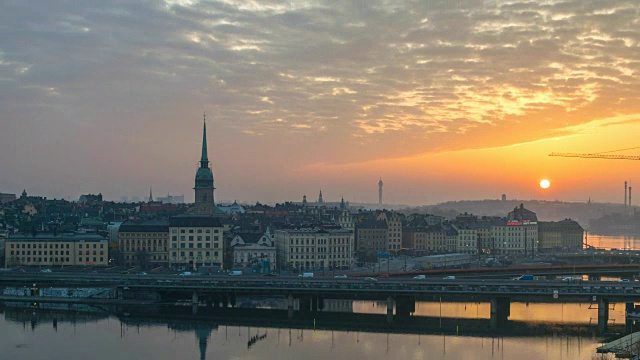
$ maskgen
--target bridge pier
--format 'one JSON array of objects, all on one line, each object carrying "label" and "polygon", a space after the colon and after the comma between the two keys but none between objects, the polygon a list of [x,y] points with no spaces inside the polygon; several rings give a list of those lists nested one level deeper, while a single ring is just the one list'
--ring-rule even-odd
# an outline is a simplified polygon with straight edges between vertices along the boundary
[{"label": "bridge pier", "polygon": [[229,296],[229,300],[231,307],[235,307],[236,305],[236,297],[235,293],[231,293]]},{"label": "bridge pier", "polygon": [[299,303],[300,311],[302,314],[306,314],[310,312],[311,300],[309,297],[303,297],[299,299]]},{"label": "bridge pier", "polygon": [[392,296],[388,296],[387,301],[387,321],[388,323],[392,323],[393,321],[393,315],[394,301]]},{"label": "bridge pier", "polygon": [[324,297],[322,296],[321,295],[318,299],[318,310],[321,311],[324,309]]},{"label": "bridge pier", "polygon": [[192,295],[192,312],[195,316],[196,315],[198,311],[199,299],[198,293],[194,291]]},{"label": "bridge pier", "polygon": [[408,296],[398,296],[396,299],[396,318],[408,318],[413,310],[415,312],[415,298]]},{"label": "bridge pier", "polygon": [[609,310],[609,299],[600,298],[598,305],[598,330],[600,334],[606,333],[608,328]]},{"label": "bridge pier", "polygon": [[628,334],[633,332],[634,325],[635,321],[634,320],[629,318],[629,312],[634,312],[635,310],[635,306],[634,302],[627,302],[625,305],[625,332]]},{"label": "bridge pier", "polygon": [[287,307],[288,317],[289,319],[293,318],[294,312],[294,299],[292,295],[293,294],[288,294],[287,299]]},{"label": "bridge pier", "polygon": [[311,296],[311,312],[317,312],[318,306],[318,298],[317,296],[313,296],[312,298]]},{"label": "bridge pier", "polygon": [[229,298],[227,294],[223,294],[222,297],[222,306],[223,308],[227,308],[229,304]]},{"label": "bridge pier", "polygon": [[491,299],[490,306],[490,327],[493,329],[497,329],[502,326],[506,324],[510,315],[510,299],[507,297],[495,297]]}]

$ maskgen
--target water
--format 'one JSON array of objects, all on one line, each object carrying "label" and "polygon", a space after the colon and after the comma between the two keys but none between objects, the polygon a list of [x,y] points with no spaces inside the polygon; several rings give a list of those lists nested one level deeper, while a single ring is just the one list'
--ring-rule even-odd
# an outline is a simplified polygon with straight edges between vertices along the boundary
[{"label": "water", "polygon": [[640,250],[640,235],[628,235],[624,236],[616,235],[603,235],[588,233],[586,233],[584,242],[599,249],[612,250],[610,249],[631,250]]},{"label": "water", "polygon": [[[531,335],[518,335],[519,330],[496,337],[489,334],[451,334],[408,334],[367,332],[367,324],[352,324],[357,330],[306,329],[288,328],[286,319],[272,322],[271,326],[257,327],[232,324],[235,320],[200,321],[181,319],[119,318],[105,311],[84,306],[74,306],[71,311],[55,310],[68,305],[53,305],[47,309],[34,309],[6,306],[0,319],[0,353],[3,359],[87,359],[102,360],[125,359],[148,360],[191,359],[455,359],[594,359],[596,349],[602,339],[594,333],[597,310],[589,308],[589,304],[525,304],[513,303],[511,307],[511,321],[518,327],[544,324],[542,333]],[[464,303],[436,303],[417,303],[415,316],[421,316],[469,319],[487,319],[489,314],[488,304]],[[355,313],[385,314],[386,309],[382,303],[368,302],[356,302],[351,305]],[[624,305],[619,303],[611,311],[610,327],[624,323]]]}]

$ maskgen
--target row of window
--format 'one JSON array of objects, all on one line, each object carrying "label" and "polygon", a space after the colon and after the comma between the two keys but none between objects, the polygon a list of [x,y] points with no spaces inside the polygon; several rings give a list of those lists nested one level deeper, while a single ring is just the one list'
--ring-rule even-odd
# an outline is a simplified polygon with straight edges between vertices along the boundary
[{"label": "row of window", "polygon": [[[195,229],[197,230],[191,229],[187,229],[189,230],[184,229],[180,229],[180,231],[179,231],[181,234],[188,233],[192,234],[195,233],[203,233],[203,229]],[[177,234],[178,232],[178,229],[173,229],[171,230],[172,234]],[[211,229],[207,228],[208,229],[204,229],[204,233],[211,233]],[[213,229],[213,233],[218,233],[221,231],[218,229]]]},{"label": "row of window", "polygon": [[[188,241],[194,241],[194,239],[198,241],[202,241],[203,240],[203,236],[180,236],[180,240],[185,242],[188,238]],[[211,240],[211,236],[207,235],[208,236],[204,236],[205,241],[209,241]],[[174,242],[178,240],[177,236],[172,236],[172,241],[174,241]],[[214,236],[213,237],[214,241],[218,241],[219,237],[216,235]]]},{"label": "row of window", "polygon": [[[320,245],[325,245],[330,244],[328,245],[348,244],[351,239],[349,238],[336,238],[332,239],[318,239],[317,244]],[[309,239],[299,239],[295,238],[290,240],[290,244],[294,245],[315,245],[316,243],[315,238]]]},{"label": "row of window", "polygon": [[159,244],[163,244],[165,247],[167,244],[167,240],[161,241],[163,240],[158,240],[158,242],[155,238],[153,241],[147,240],[146,242],[143,238],[142,242],[140,239],[133,239],[129,240],[124,240],[120,242],[126,245],[135,244],[133,243],[140,245],[141,243],[144,244],[155,244],[153,245]]},{"label": "row of window", "polygon": [[123,251],[144,251],[144,252],[148,251],[152,252],[163,251],[167,251],[167,247],[148,247],[144,246],[140,247],[127,246],[123,248]]},{"label": "row of window", "polygon": [[[211,243],[205,243],[203,247],[203,243],[196,243],[198,244],[190,243],[180,243],[180,248],[211,248]],[[219,243],[213,243],[213,248],[219,248]],[[172,248],[178,248],[178,244],[176,243],[172,243]],[[193,246],[196,245],[198,246]]]},{"label": "row of window", "polygon": [[[70,263],[70,257],[31,257],[27,256],[25,257],[18,257],[15,259],[21,263]],[[104,257],[78,257],[78,263],[89,262],[104,262]]]},{"label": "row of window", "polygon": [[[188,252],[182,251],[179,253],[181,258],[182,257],[186,257],[184,256],[194,257],[194,252],[192,251]],[[198,258],[201,258],[202,256],[209,257],[211,253],[212,252],[206,251],[203,256],[203,252],[196,252]],[[174,259],[178,256],[178,252],[172,252],[171,255]],[[219,253],[220,252],[216,251],[212,253],[214,257],[218,257]]]},{"label": "row of window", "polygon": [[[60,250],[62,251],[54,250],[46,251],[38,250],[33,250],[33,254],[31,250],[11,250],[10,255],[70,255],[70,251],[66,251]],[[97,250],[93,250],[93,255],[97,255]],[[77,255],[83,255],[83,251],[79,251]],[[90,251],[86,251],[86,255],[91,255]],[[100,255],[104,255],[104,251],[100,250]]]},{"label": "row of window", "polygon": [[[47,243],[27,244],[23,244],[25,243],[19,244],[11,243],[10,246],[11,249],[20,248],[25,249],[32,249],[30,248],[37,249],[48,249],[46,248],[55,249],[69,249],[71,244],[57,244],[59,243],[51,244]],[[91,248],[91,245],[93,245],[93,248],[96,249],[98,248],[97,244],[84,244],[87,249]],[[83,244],[81,243],[77,245],[79,249],[83,249]],[[99,244],[101,249],[105,245]]]}]

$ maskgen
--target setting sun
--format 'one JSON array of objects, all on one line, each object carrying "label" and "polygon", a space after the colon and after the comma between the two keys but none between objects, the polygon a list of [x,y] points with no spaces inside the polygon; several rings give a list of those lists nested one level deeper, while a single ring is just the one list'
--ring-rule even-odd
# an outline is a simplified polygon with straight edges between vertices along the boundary
[{"label": "setting sun", "polygon": [[549,188],[551,184],[549,180],[545,179],[544,179],[540,181],[540,187],[544,189],[545,189]]}]

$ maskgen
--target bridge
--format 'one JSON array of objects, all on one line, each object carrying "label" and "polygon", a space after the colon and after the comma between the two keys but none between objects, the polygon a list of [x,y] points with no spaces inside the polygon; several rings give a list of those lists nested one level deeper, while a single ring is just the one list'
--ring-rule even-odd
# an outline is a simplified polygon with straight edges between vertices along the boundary
[{"label": "bridge", "polygon": [[443,269],[423,270],[407,272],[378,272],[363,274],[360,276],[383,276],[396,277],[422,275],[432,276],[443,275],[469,276],[476,277],[488,277],[501,278],[518,276],[524,274],[530,274],[540,276],[568,276],[577,274],[582,275],[587,275],[594,279],[597,279],[604,276],[613,277],[625,277],[630,278],[640,274],[640,263],[634,264],[587,264],[565,265],[535,266],[490,267],[482,268],[452,269]]},{"label": "bridge", "polygon": [[198,305],[204,303],[213,308],[235,306],[236,296],[263,296],[287,298],[288,317],[294,318],[294,300],[299,302],[300,312],[304,314],[322,312],[325,299],[339,299],[387,301],[387,322],[404,321],[414,312],[416,301],[446,301],[460,299],[471,302],[489,302],[491,306],[490,327],[496,329],[505,325],[510,314],[511,301],[534,302],[545,302],[558,301],[598,304],[598,328],[603,334],[607,329],[609,303],[631,303],[640,298],[640,282],[587,281],[570,283],[556,280],[544,280],[526,281],[469,279],[445,280],[415,280],[411,278],[350,278],[346,279],[283,277],[233,277],[228,275],[210,276],[125,276],[93,274],[52,274],[3,274],[0,278],[0,286],[7,288],[23,288],[29,290],[28,295],[37,296],[43,288],[66,287],[104,287],[113,289],[115,300],[137,300],[159,303],[174,303],[185,300],[191,303],[194,311],[198,311]]}]

